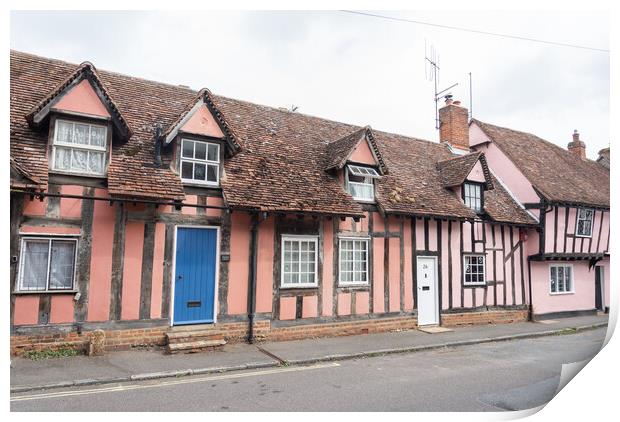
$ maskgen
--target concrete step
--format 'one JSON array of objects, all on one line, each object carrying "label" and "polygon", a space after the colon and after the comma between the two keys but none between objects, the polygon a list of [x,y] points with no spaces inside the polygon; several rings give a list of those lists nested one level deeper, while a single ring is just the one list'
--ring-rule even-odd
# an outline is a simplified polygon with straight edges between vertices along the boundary
[{"label": "concrete step", "polygon": [[166,345],[167,352],[171,354],[180,353],[194,353],[202,351],[211,350],[224,346],[226,343],[226,341],[222,339],[220,340],[200,340],[182,343],[174,343]]},{"label": "concrete step", "polygon": [[224,336],[222,332],[218,330],[195,330],[193,331],[188,331],[170,332],[166,333],[167,343],[169,344],[180,343],[184,343],[203,340],[224,340]]},{"label": "concrete step", "polygon": [[209,330],[216,331],[220,329],[215,324],[211,323],[206,323],[202,324],[197,324],[181,325],[171,326],[169,329],[170,332],[177,332],[198,331],[207,331]]}]

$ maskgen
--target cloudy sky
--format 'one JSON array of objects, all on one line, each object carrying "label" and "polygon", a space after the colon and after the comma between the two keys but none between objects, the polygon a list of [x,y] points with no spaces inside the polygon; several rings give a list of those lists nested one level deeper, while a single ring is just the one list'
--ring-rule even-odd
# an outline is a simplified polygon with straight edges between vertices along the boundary
[{"label": "cloudy sky", "polygon": [[[299,112],[431,140],[439,138],[434,127],[433,85],[425,76],[425,43],[440,52],[440,89],[458,83],[451,93],[465,105],[469,104],[468,72],[473,74],[473,112],[475,119],[534,133],[563,147],[570,141],[573,130],[578,129],[588,148],[588,157],[595,158],[599,149],[609,146],[609,53],[482,35],[332,11],[318,12],[59,12],[11,12],[11,48],[77,63],[87,60],[99,68],[199,89],[204,86],[217,94],[278,107],[297,106]],[[482,12],[382,11],[372,13],[440,24],[609,49],[609,17],[603,12]]]}]

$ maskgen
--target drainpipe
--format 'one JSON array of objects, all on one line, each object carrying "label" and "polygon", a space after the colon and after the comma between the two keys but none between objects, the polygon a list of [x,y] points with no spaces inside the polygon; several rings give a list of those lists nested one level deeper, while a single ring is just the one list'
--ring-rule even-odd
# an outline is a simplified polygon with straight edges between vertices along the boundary
[{"label": "drainpipe", "polygon": [[534,320],[534,309],[532,299],[533,295],[532,294],[532,288],[531,267],[531,262],[529,258],[528,259],[528,275],[529,295],[529,304],[530,308],[529,315],[530,316],[529,320],[532,321]]},{"label": "drainpipe", "polygon": [[251,227],[250,254],[250,263],[248,283],[248,320],[249,322],[247,342],[253,344],[255,340],[254,335],[254,323],[256,303],[257,264],[258,238],[258,228],[260,221],[259,214],[257,213],[252,214]]},{"label": "drainpipe", "polygon": [[154,132],[155,142],[155,151],[154,164],[157,168],[162,166],[162,159],[161,155],[162,141],[161,137],[163,129],[161,123],[157,122],[154,128],[155,134]]}]

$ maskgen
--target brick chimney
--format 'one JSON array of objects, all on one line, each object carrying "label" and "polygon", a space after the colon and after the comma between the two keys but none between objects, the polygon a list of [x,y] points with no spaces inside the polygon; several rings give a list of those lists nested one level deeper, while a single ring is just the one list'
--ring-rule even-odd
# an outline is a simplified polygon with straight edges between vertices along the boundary
[{"label": "brick chimney", "polygon": [[461,101],[452,101],[452,95],[445,95],[445,105],[439,110],[440,130],[440,143],[448,142],[452,147],[463,150],[469,151],[469,137],[468,114],[467,108],[461,106]]},{"label": "brick chimney", "polygon": [[584,142],[579,139],[579,132],[575,129],[572,136],[573,140],[568,143],[568,150],[575,155],[584,161],[586,158],[586,146]]}]

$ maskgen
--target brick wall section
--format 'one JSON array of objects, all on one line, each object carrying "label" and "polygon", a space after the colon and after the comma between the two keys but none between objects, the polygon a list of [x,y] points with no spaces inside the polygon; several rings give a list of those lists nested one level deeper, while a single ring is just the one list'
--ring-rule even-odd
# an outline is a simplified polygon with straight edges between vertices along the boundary
[{"label": "brick wall section", "polygon": [[[90,331],[86,331],[79,334],[76,332],[48,334],[39,335],[35,334],[29,335],[11,335],[11,355],[20,355],[27,351],[50,349],[50,350],[65,349],[73,349],[85,351],[88,346],[90,335]],[[120,350],[127,349],[138,346],[161,346],[165,345],[165,334],[168,327],[159,327],[157,328],[131,329],[123,330],[105,330],[105,344],[106,350]]]},{"label": "brick wall section", "polygon": [[443,327],[444,326],[474,325],[481,324],[496,324],[518,322],[523,322],[528,320],[528,310],[501,310],[499,311],[490,311],[472,312],[449,314],[443,314],[441,317]]},{"label": "brick wall section", "polygon": [[[256,340],[281,341],[326,337],[354,335],[416,329],[418,319],[414,316],[398,316],[398,317],[345,321],[311,324],[295,325],[283,327],[272,327],[269,320],[255,321],[254,330]],[[86,351],[91,333],[87,331],[80,334],[76,332],[51,334],[11,335],[11,355],[20,355],[27,351],[36,350],[69,348]],[[106,330],[105,348],[109,351],[126,349],[143,346],[164,346],[166,341],[165,336],[170,327],[164,326],[154,328],[115,330]],[[442,325],[447,326],[482,324],[495,324],[527,321],[528,310],[499,310],[495,311],[469,312],[442,315]],[[246,341],[248,322],[216,323],[213,329],[222,331],[227,342],[232,343]]]},{"label": "brick wall section", "polygon": [[399,330],[407,330],[417,328],[417,318],[412,316],[405,317],[399,317],[352,321],[345,322],[323,323],[308,325],[302,325],[286,327],[272,327],[268,334],[268,341],[281,341],[325,337],[342,336],[375,333]]}]

